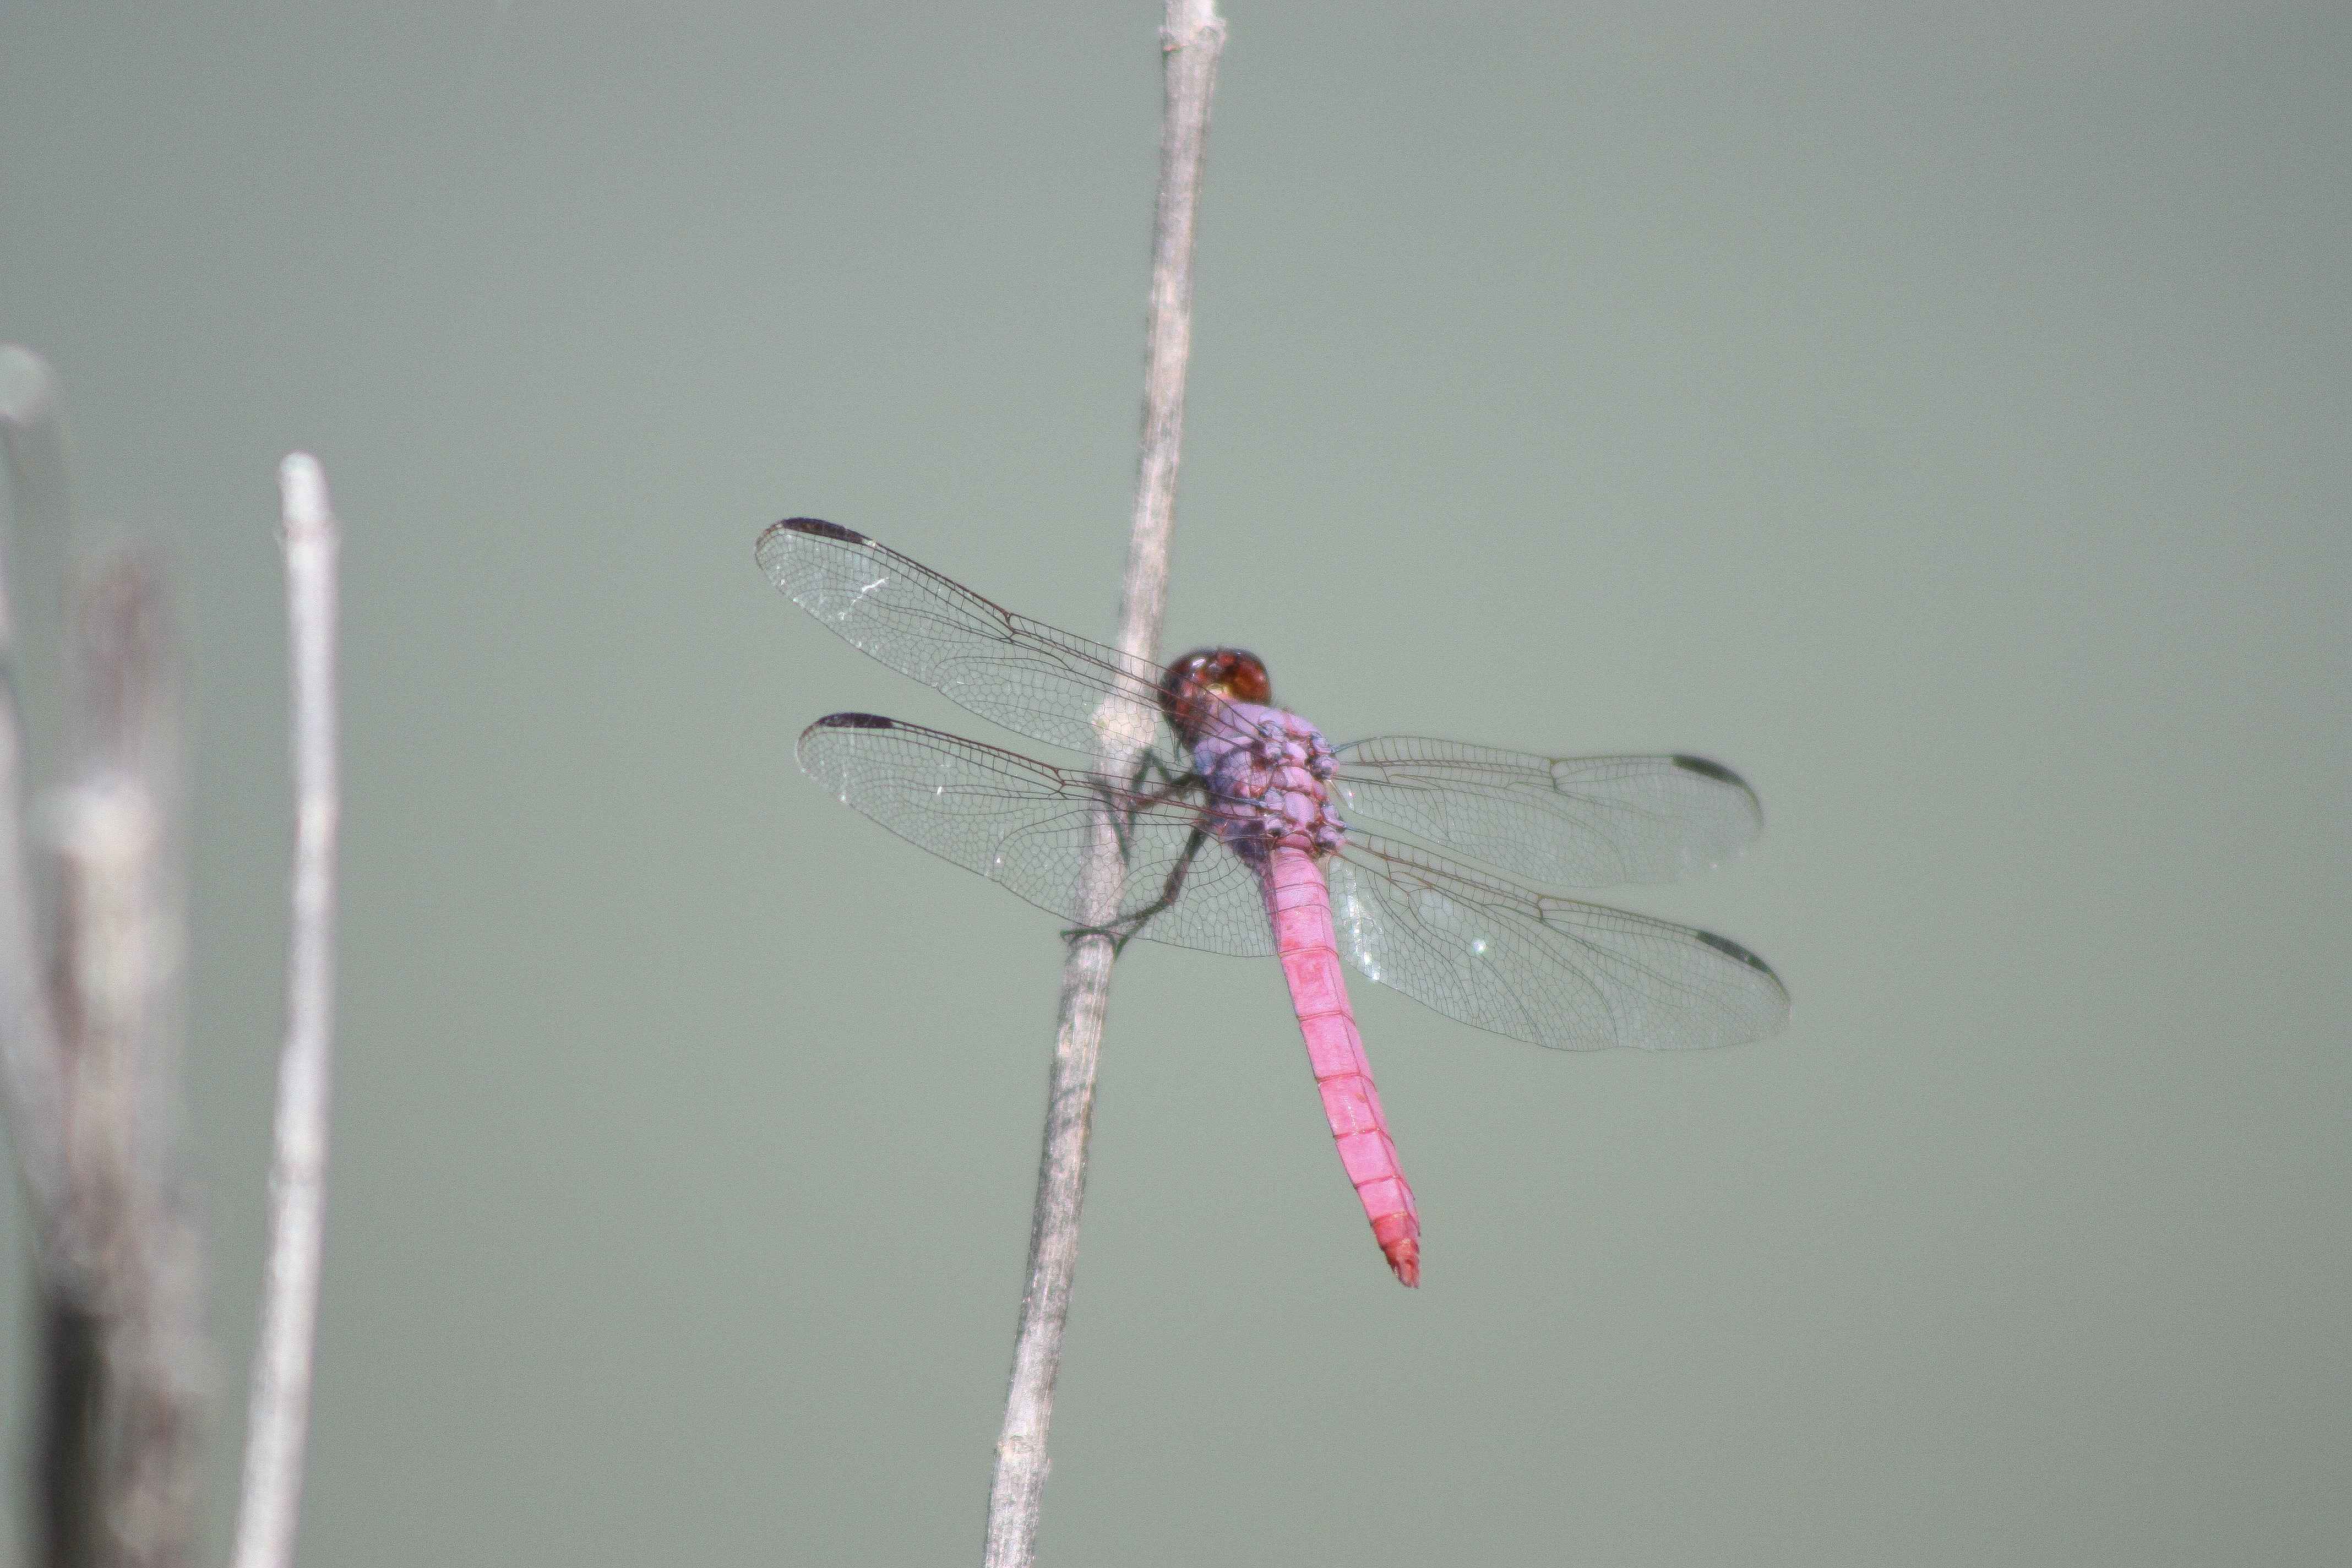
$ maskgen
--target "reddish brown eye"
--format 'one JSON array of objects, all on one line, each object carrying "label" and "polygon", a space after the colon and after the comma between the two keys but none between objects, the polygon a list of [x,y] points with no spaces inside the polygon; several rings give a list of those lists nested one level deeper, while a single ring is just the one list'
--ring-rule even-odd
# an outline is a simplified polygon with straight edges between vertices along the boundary
[{"label": "reddish brown eye", "polygon": [[1268,705],[1272,700],[1270,676],[1263,661],[1244,649],[1219,650],[1224,664],[1222,684],[1223,694],[1235,700]]},{"label": "reddish brown eye", "polygon": [[1193,650],[1174,661],[1165,670],[1160,685],[1160,705],[1181,740],[1192,744],[1214,699],[1265,704],[1272,701],[1270,679],[1263,661],[1244,650],[1227,648]]},{"label": "reddish brown eye", "polygon": [[1159,687],[1159,702],[1163,712],[1181,736],[1189,740],[1193,725],[1192,721],[1204,683],[1205,667],[1212,656],[1204,649],[1188,654],[1171,662],[1164,670]]}]

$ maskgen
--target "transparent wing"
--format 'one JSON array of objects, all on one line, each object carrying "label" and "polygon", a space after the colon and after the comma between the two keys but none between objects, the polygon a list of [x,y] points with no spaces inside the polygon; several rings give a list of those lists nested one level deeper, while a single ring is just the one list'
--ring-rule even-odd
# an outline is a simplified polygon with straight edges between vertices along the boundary
[{"label": "transparent wing", "polygon": [[1762,828],[1762,813],[1755,794],[1738,774],[1712,761],[1685,755],[1552,758],[1414,737],[1384,737],[1340,745],[1333,786],[1343,817],[1374,817],[1453,852],[1541,881],[1582,888],[1662,881],[1734,858]]},{"label": "transparent wing", "polygon": [[1081,920],[1076,894],[1093,812],[1105,800],[1126,815],[1129,879],[1121,918],[1130,917],[1162,896],[1188,854],[1178,898],[1149,919],[1136,934],[1161,942],[1243,956],[1269,955],[1273,940],[1257,878],[1211,835],[1195,836],[1200,805],[1130,791],[1097,774],[1053,766],[980,743],[874,715],[839,712],[819,720],[801,735],[797,752],[803,770],[845,803],[920,847],[1003,885],[1023,899],[1066,920]]},{"label": "transparent wing", "polygon": [[1771,1036],[1787,1022],[1789,995],[1765,962],[1727,938],[1643,916],[1539,894],[1395,842],[1351,836],[1348,846],[1326,864],[1341,953],[1361,973],[1450,1017],[1512,1037],[1559,1048],[1581,1049],[1621,1046],[1673,1048],[1729,1045]]},{"label": "transparent wing", "polygon": [[755,548],[756,560],[778,589],[853,645],[884,664],[932,688],[961,706],[1024,735],[1091,755],[1099,744],[1093,716],[1107,698],[1151,726],[1154,748],[1164,756],[1175,755],[1174,742],[1161,718],[1158,698],[1160,667],[1006,610],[961,584],[851,530],[815,519],[795,518],[778,522],[763,531]]}]

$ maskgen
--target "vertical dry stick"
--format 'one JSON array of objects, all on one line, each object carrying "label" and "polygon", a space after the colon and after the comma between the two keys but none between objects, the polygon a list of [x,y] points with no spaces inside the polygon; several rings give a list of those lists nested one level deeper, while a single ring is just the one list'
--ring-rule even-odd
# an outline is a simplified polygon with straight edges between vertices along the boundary
[{"label": "vertical dry stick", "polygon": [[[23,805],[24,733],[7,595],[0,588],[0,1079],[38,1245],[40,1393],[30,1475],[40,1558],[56,1568],[173,1568],[192,1561],[196,1521],[195,1447],[208,1367],[201,1333],[202,1258],[175,1157],[183,930],[176,837],[179,798],[176,668],[161,587],[150,565],[123,552],[92,574],[72,618],[71,766],[49,813],[57,849],[58,937],[49,976],[39,973]],[[0,345],[0,416],[19,523],[58,549],[70,520],[54,375],[37,355]]]},{"label": "vertical dry stick", "polygon": [[[1114,949],[1108,937],[1075,937],[1066,960],[1026,1287],[992,1490],[984,1554],[985,1568],[1025,1568],[1033,1563],[1045,1480],[1053,1394],[1070,1298],[1096,1080]],[[1126,655],[1149,659],[1155,651],[1164,608],[1190,345],[1194,236],[1210,102],[1225,30],[1212,0],[1166,0],[1161,159],[1149,309],[1141,450],[1118,647]],[[1087,923],[1104,924],[1117,910],[1125,871],[1107,810],[1096,813],[1081,901]],[[1147,741],[1107,714],[1103,721],[1102,770],[1126,777]]]},{"label": "vertical dry stick", "polygon": [[286,1040],[281,1054],[270,1192],[270,1238],[259,1339],[254,1363],[235,1568],[285,1568],[291,1563],[301,1493],[321,1251],[330,1104],[338,795],[336,752],[335,631],[338,533],[320,466],[308,454],[286,458],[280,470],[288,595],[296,821]]},{"label": "vertical dry stick", "polygon": [[[37,1247],[38,1393],[26,1479],[38,1554],[48,1564],[85,1563],[96,1551],[98,1428],[95,1415],[101,1387],[101,1317],[88,1259],[93,1248],[77,1234],[68,1206],[64,1059],[47,984],[40,972],[30,863],[26,838],[26,726],[17,687],[18,659],[11,596],[0,577],[0,1085],[5,1087],[11,1141],[26,1194]],[[71,521],[56,375],[42,358],[14,344],[0,346],[0,437],[5,437],[18,539],[47,531],[57,549]]]},{"label": "vertical dry stick", "polygon": [[184,948],[178,852],[180,792],[176,665],[161,584],[152,564],[125,551],[100,563],[76,603],[72,766],[53,808],[58,862],[58,1014],[65,1052],[65,1267],[45,1282],[45,1293],[72,1308],[97,1349],[78,1428],[66,1410],[57,1430],[81,1443],[82,1468],[59,1500],[72,1562],[94,1560],[122,1568],[175,1568],[194,1561],[198,1497],[196,1447],[210,1370],[201,1329],[203,1258],[177,1163],[179,1002]]},{"label": "vertical dry stick", "polygon": [[[55,1020],[37,968],[35,919],[25,840],[24,723],[17,689],[14,623],[5,574],[0,572],[0,1089],[5,1089],[9,1131],[39,1245],[46,1249],[56,1238],[63,1192],[60,1062]],[[55,374],[41,358],[15,344],[0,345],[0,436],[7,452],[16,527],[20,534],[40,530],[62,533],[69,519]]]}]

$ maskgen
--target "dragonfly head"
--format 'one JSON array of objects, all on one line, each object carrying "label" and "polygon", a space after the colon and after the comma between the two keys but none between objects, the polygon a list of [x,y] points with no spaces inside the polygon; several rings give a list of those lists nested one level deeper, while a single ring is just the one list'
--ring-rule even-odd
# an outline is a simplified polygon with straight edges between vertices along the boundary
[{"label": "dragonfly head", "polygon": [[1265,664],[1257,656],[1239,648],[1210,648],[1192,651],[1171,663],[1160,681],[1159,703],[1172,727],[1188,746],[1193,743],[1209,717],[1213,700],[1265,704],[1272,703],[1270,678]]}]

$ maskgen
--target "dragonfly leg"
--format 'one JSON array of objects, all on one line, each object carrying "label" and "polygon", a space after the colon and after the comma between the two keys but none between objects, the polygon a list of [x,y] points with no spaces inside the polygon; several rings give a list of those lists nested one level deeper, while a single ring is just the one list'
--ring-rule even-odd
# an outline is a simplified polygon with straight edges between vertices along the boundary
[{"label": "dragonfly leg", "polygon": [[[1132,853],[1128,832],[1132,817],[1140,811],[1199,790],[1205,796],[1206,783],[1196,772],[1177,774],[1160,763],[1154,753],[1147,752],[1133,778],[1133,786],[1125,801],[1113,800],[1108,788],[1100,791],[1112,810],[1113,828],[1123,858]],[[1141,787],[1149,771],[1157,767],[1164,781],[1149,791]]]},{"label": "dragonfly leg", "polygon": [[1123,916],[1108,925],[1073,927],[1061,933],[1067,942],[1092,935],[1108,937],[1113,942],[1114,958],[1122,954],[1125,947],[1150,918],[1173,905],[1179,896],[1195,858],[1206,840],[1206,828],[1195,826],[1184,847],[1167,875],[1160,893],[1151,902]]}]

